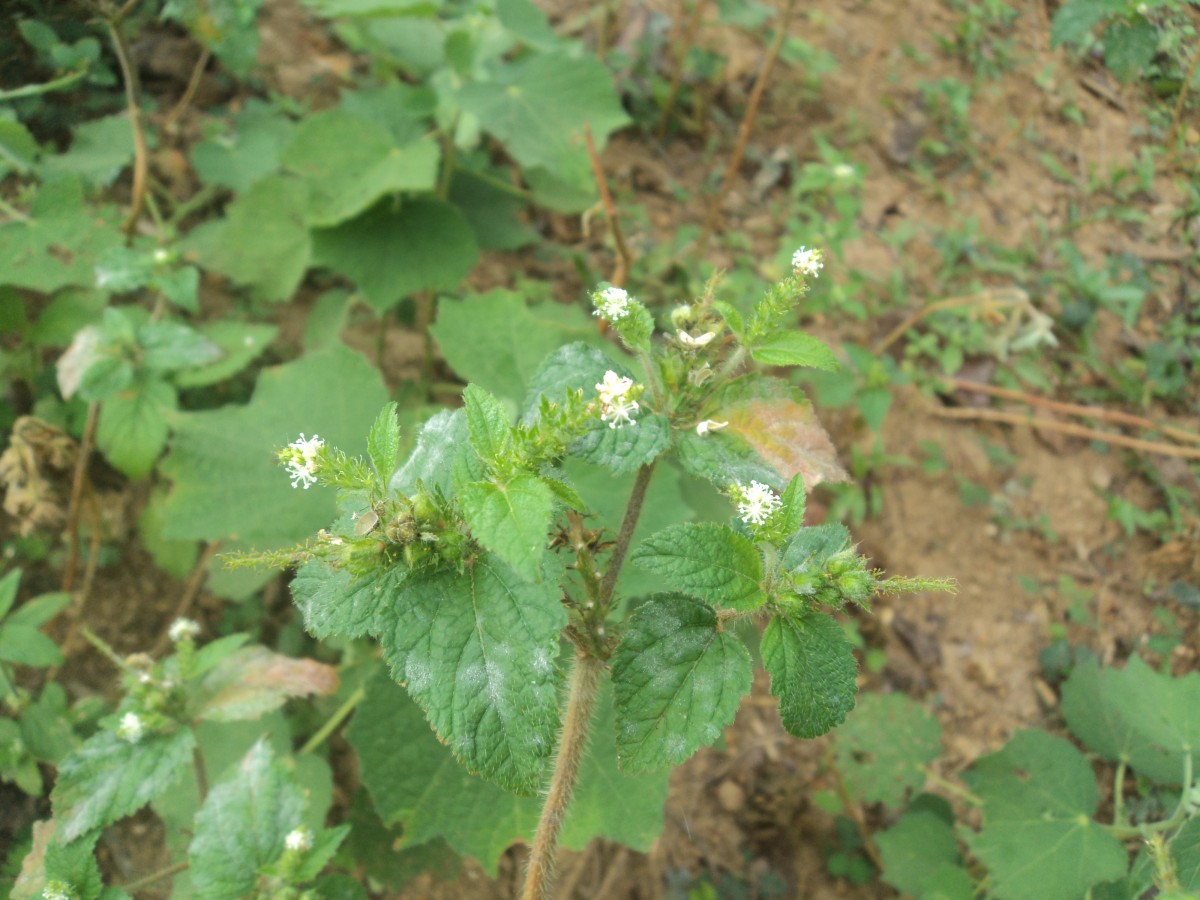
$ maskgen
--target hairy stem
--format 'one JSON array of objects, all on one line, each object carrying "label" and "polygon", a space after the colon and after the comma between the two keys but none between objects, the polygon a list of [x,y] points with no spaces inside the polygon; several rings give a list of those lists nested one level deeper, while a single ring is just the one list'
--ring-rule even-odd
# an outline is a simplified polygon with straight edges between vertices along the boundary
[{"label": "hairy stem", "polygon": [[655,464],[651,462],[640,467],[633,485],[625,514],[606,570],[601,584],[600,597],[600,606],[606,610],[612,599],[620,571],[637,525]]},{"label": "hairy stem", "polygon": [[543,900],[549,896],[559,835],[579,773],[580,764],[586,746],[603,663],[597,658],[577,647],[569,689],[567,708],[555,766],[533,843],[522,893],[523,900]]}]

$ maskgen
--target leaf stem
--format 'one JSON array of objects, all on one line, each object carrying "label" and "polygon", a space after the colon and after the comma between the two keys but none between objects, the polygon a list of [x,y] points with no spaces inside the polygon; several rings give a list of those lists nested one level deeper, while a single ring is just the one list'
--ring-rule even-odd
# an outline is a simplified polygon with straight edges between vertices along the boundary
[{"label": "leaf stem", "polygon": [[186,860],[173,864],[136,880],[119,886],[131,896],[136,892],[158,882],[188,869],[191,864]]},{"label": "leaf stem", "polygon": [[606,611],[611,602],[615,590],[618,577],[638,522],[655,464],[651,462],[640,467],[630,494],[625,514],[606,570],[601,583],[600,594],[600,607]]},{"label": "leaf stem", "polygon": [[1125,811],[1123,793],[1125,776],[1127,769],[1126,760],[1122,758],[1118,762],[1114,778],[1113,797],[1113,826],[1126,826],[1128,822]]},{"label": "leaf stem", "polygon": [[0,91],[0,103],[51,92],[71,86],[85,77],[88,73],[88,66],[85,65],[81,68],[73,70],[51,81],[39,84],[30,84],[4,91]]},{"label": "leaf stem", "polygon": [[521,896],[525,900],[544,900],[549,897],[559,835],[579,772],[580,763],[586,746],[603,663],[599,659],[577,646],[570,684],[565,719],[554,770],[533,843]]},{"label": "leaf stem", "polygon": [[298,755],[305,755],[312,752],[318,747],[332,734],[363,699],[365,695],[364,687],[360,685],[319,729],[306,742],[298,751]]},{"label": "leaf stem", "polygon": [[927,778],[936,785],[969,804],[976,807],[980,807],[984,804],[982,799],[962,786],[941,776],[927,767],[923,767],[923,771]]}]

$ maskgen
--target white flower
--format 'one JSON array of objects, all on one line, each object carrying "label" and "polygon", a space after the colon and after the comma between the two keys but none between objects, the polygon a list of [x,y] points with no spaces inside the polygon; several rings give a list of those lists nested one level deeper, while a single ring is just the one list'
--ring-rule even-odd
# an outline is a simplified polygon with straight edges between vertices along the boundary
[{"label": "white flower", "polygon": [[160,264],[164,264],[170,260],[170,252],[164,248],[155,249],[153,256],[155,263]]},{"label": "white flower", "polygon": [[306,828],[297,828],[290,832],[285,839],[285,846],[287,850],[298,852],[305,852],[311,849],[313,845],[313,836],[311,831]]},{"label": "white flower", "polygon": [[294,488],[301,486],[307,489],[316,482],[315,474],[320,453],[325,443],[315,433],[312,439],[305,439],[304,433],[300,433],[299,439],[289,444],[287,449],[281,452],[280,456],[284,461]]},{"label": "white flower", "polygon": [[843,179],[848,179],[854,176],[855,172],[854,167],[845,163],[840,163],[833,167],[833,173],[836,178]]},{"label": "white flower", "polygon": [[116,731],[117,736],[128,743],[135,744],[139,742],[144,735],[144,726],[141,719],[136,713],[128,712],[121,719]]},{"label": "white flower", "polygon": [[684,331],[681,330],[676,333],[676,337],[680,344],[685,347],[690,349],[694,349],[703,347],[710,343],[716,336],[716,332],[708,332],[697,337],[693,337]]},{"label": "white flower", "polygon": [[801,247],[794,253],[791,261],[794,272],[798,275],[816,277],[823,266],[822,259],[822,254],[821,250]]},{"label": "white flower", "polygon": [[695,431],[698,436],[703,436],[709,433],[721,430],[728,426],[729,422],[708,419],[696,424]]},{"label": "white flower", "polygon": [[174,644],[186,639],[193,639],[200,634],[200,625],[192,619],[181,617],[175,620],[169,628],[168,633],[169,638]]},{"label": "white flower", "polygon": [[593,302],[596,308],[593,314],[614,322],[619,320],[629,313],[631,301],[630,295],[623,289],[614,286],[610,286],[593,294]]},{"label": "white flower", "polygon": [[48,882],[40,895],[43,900],[75,900],[76,896],[73,886],[59,880],[55,879]]},{"label": "white flower", "polygon": [[781,505],[781,501],[768,486],[756,481],[752,481],[748,487],[741,487],[741,498],[737,506],[738,514],[744,523],[762,526]]},{"label": "white flower", "polygon": [[595,385],[601,405],[601,420],[608,423],[610,428],[619,428],[626,424],[636,425],[636,421],[631,418],[631,413],[639,409],[639,404],[629,395],[634,386],[632,378],[619,376],[614,370],[607,370],[603,380]]}]

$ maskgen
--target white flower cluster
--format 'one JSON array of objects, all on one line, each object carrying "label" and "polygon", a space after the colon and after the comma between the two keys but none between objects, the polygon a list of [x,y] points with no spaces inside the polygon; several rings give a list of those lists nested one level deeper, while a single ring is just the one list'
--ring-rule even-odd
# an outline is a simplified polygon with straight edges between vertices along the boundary
[{"label": "white flower cluster", "polygon": [[43,889],[41,896],[42,900],[76,900],[76,894],[71,884],[55,879],[48,882]]},{"label": "white flower cluster", "polygon": [[740,490],[741,498],[737,505],[738,514],[744,523],[760,526],[766,523],[773,513],[781,507],[781,500],[768,486],[753,480],[748,487],[742,485]]},{"label": "white flower cluster", "polygon": [[287,449],[281,453],[289,473],[293,488],[302,486],[306,490],[317,481],[315,475],[319,454],[325,443],[316,434],[310,439],[305,438],[304,433],[300,433],[299,439],[289,444]]},{"label": "white flower cluster", "polygon": [[602,317],[611,322],[619,321],[630,312],[631,296],[623,289],[612,285],[592,294],[595,307],[594,315]]},{"label": "white flower cluster", "polygon": [[200,634],[200,625],[192,619],[181,617],[175,620],[169,628],[168,633],[169,638],[174,644],[184,640],[193,640]]},{"label": "white flower cluster", "polygon": [[303,827],[292,830],[285,838],[285,846],[287,850],[295,852],[306,852],[312,848],[313,844],[313,833],[308,829]]},{"label": "white flower cluster", "polygon": [[601,420],[608,423],[609,428],[619,428],[626,424],[636,425],[630,414],[639,409],[639,404],[629,396],[634,384],[631,378],[619,376],[614,370],[607,370],[603,380],[595,385],[601,405]]},{"label": "white flower cluster", "polygon": [[716,336],[716,332],[707,332],[696,337],[692,336],[685,331],[680,330],[676,333],[676,337],[680,345],[688,349],[698,349],[703,347],[710,343]]},{"label": "white flower cluster", "polygon": [[123,715],[115,732],[119,738],[131,744],[137,744],[144,735],[144,726],[140,717],[135,712],[129,712]]},{"label": "white flower cluster", "polygon": [[823,266],[823,255],[821,250],[801,247],[792,256],[792,267],[795,274],[813,277],[817,277]]}]

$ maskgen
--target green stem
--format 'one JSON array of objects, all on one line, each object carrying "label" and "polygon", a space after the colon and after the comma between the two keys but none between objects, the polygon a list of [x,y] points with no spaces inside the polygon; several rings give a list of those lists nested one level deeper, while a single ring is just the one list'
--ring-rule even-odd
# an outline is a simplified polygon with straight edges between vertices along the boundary
[{"label": "green stem", "polygon": [[668,412],[665,406],[662,390],[659,384],[658,373],[654,366],[652,358],[648,351],[638,351],[638,357],[644,371],[646,381],[649,385],[654,404],[657,411],[664,414]]},{"label": "green stem", "polygon": [[83,79],[87,74],[87,67],[79,70],[73,71],[48,82],[21,86],[7,91],[0,91],[0,102],[4,102],[34,96],[68,87]]},{"label": "green stem", "polygon": [[364,687],[360,686],[348,696],[346,700],[308,741],[298,750],[298,755],[305,755],[311,753],[318,747],[333,733],[364,698],[365,692]]},{"label": "green stem", "polygon": [[968,790],[957,784],[942,777],[928,768],[923,768],[924,773],[931,782],[973,806],[979,807],[983,806],[983,800]]},{"label": "green stem", "polygon": [[28,222],[30,217],[14,207],[1,197],[0,199],[0,210],[13,219],[17,221]]},{"label": "green stem", "polygon": [[185,860],[171,865],[134,881],[119,886],[131,897],[138,891],[185,870],[189,868],[189,862]]},{"label": "green stem", "polygon": [[640,466],[633,485],[625,514],[601,584],[600,593],[600,606],[606,613],[614,594],[618,577],[638,522],[650,481],[654,470],[655,462]]},{"label": "green stem", "polygon": [[1127,766],[1126,760],[1122,758],[1118,762],[1114,778],[1113,799],[1114,812],[1113,817],[1113,825],[1119,827],[1128,826],[1123,797],[1123,788]]},{"label": "green stem", "polygon": [[566,713],[555,766],[532,846],[521,896],[523,900],[544,900],[549,897],[559,835],[579,773],[579,768],[586,746],[603,664],[598,658],[577,647],[569,689]]}]

